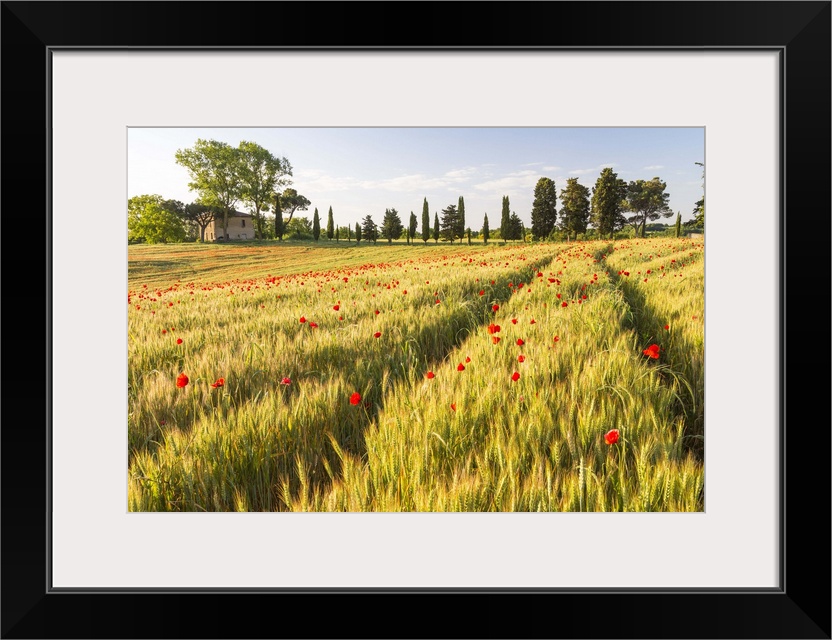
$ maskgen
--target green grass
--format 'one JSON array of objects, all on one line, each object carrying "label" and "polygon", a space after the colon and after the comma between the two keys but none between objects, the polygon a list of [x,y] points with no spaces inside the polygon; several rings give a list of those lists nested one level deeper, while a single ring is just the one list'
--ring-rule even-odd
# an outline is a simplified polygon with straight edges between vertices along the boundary
[{"label": "green grass", "polygon": [[[351,246],[176,245],[168,247],[131,247],[129,335],[129,506],[130,510],[509,511],[698,511],[703,509],[702,419],[702,277],[701,242],[662,240],[530,245]],[[642,283],[617,271],[659,268],[663,263],[668,274]],[[641,351],[661,336],[664,351],[656,362]],[[620,429],[619,443],[605,445],[605,432]],[[191,380],[183,390],[173,382],[182,370]],[[174,264],[155,274],[148,264]],[[209,386],[220,376],[226,380],[222,388]],[[190,269],[193,277],[172,276]],[[362,402],[349,403],[356,391]]]}]

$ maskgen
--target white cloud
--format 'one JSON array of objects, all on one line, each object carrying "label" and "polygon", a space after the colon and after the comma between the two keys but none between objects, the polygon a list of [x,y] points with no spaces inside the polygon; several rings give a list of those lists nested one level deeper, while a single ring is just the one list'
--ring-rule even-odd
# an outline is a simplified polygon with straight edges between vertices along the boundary
[{"label": "white cloud", "polygon": [[664,167],[663,165],[651,165],[643,167],[644,170],[656,170],[660,169]]},{"label": "white cloud", "polygon": [[558,166],[545,166],[541,168],[544,169],[542,170],[549,172],[559,171],[562,168]]},{"label": "white cloud", "polygon": [[613,167],[617,166],[617,163],[602,163],[597,166],[592,168],[582,169],[578,169],[570,171],[569,170],[569,174],[574,175],[581,175],[599,172],[603,169],[609,167]]},{"label": "white cloud", "polygon": [[539,177],[538,172],[530,170],[524,170],[510,173],[503,177],[487,181],[473,185],[474,188],[481,191],[490,191],[512,189],[530,186],[533,187]]}]

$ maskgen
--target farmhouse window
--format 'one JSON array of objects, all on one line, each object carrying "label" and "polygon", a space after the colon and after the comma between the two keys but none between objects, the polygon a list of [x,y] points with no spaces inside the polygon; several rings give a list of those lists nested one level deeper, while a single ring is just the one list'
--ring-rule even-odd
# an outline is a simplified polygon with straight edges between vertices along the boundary
[{"label": "farmhouse window", "polygon": [[241,220],[242,226],[243,227],[245,227],[245,219],[243,219]]}]

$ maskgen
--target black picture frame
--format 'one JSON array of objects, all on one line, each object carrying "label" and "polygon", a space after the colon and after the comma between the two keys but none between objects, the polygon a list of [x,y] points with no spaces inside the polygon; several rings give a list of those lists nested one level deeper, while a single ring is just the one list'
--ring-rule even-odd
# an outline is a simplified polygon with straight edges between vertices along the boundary
[{"label": "black picture frame", "polygon": [[[830,517],[829,398],[830,124],[830,2],[753,2],[397,3],[395,27],[377,28],[374,17],[391,5],[371,3],[259,2],[2,2],[3,174],[2,204],[8,232],[2,235],[3,268],[2,455],[1,628],[2,638],[497,637],[652,638],[830,638]],[[156,592],[152,590],[56,592],[50,588],[48,569],[50,387],[63,381],[50,380],[50,326],[61,318],[49,305],[51,238],[49,110],[50,51],[68,47],[92,50],[143,48],[331,48],[384,50],[389,48],[490,49],[564,48],[660,51],[670,49],[715,50],[769,49],[779,51],[783,84],[781,99],[781,333],[780,431],[782,491],[780,588],[772,590],[591,590],[356,590]],[[35,240],[21,243],[11,220],[21,211]],[[300,613],[310,607],[321,612],[312,619]]]}]

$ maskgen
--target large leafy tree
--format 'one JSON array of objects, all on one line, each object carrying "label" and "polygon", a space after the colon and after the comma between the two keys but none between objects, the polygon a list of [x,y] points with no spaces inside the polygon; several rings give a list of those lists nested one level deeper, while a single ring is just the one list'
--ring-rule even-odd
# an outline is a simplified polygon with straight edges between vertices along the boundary
[{"label": "large leafy tree", "polygon": [[376,244],[378,237],[378,227],[369,213],[362,221],[361,230],[361,237]]},{"label": "large leafy tree", "polygon": [[533,239],[544,239],[548,237],[555,227],[557,223],[557,216],[556,201],[557,197],[556,188],[554,181],[546,177],[541,177],[536,184],[534,191],[533,207],[531,212],[532,232]]},{"label": "large leafy tree", "polygon": [[326,235],[329,240],[333,239],[335,232],[335,227],[334,223],[332,207],[330,205],[328,213],[328,217],[326,229]]},{"label": "large leafy tree", "polygon": [[425,245],[430,238],[430,223],[428,203],[425,197],[423,204],[422,216],[421,221],[421,232],[423,241]]},{"label": "large leafy tree", "polygon": [[170,209],[165,207],[163,198],[159,195],[139,195],[128,200],[128,242],[160,243],[181,242],[186,238],[186,232],[182,218]]},{"label": "large leafy tree", "polygon": [[440,225],[440,234],[442,239],[447,241],[448,239],[452,244],[457,236],[459,214],[456,205],[451,204],[442,210],[442,216]]},{"label": "large leafy tree", "polygon": [[435,213],[433,229],[433,237],[437,244],[440,236],[440,231],[438,213]]},{"label": "large leafy tree", "polygon": [[461,195],[459,198],[457,210],[457,222],[455,235],[461,240],[465,234],[465,208],[464,199]]},{"label": "large leafy tree", "polygon": [[398,212],[395,208],[390,209],[385,209],[384,217],[380,231],[381,236],[387,239],[388,244],[392,243],[392,239],[401,237],[404,228]]},{"label": "large leafy tree", "polygon": [[319,240],[321,230],[319,213],[317,208],[315,208],[313,213],[312,232],[313,237],[315,241]]},{"label": "large leafy tree", "polygon": [[624,212],[626,208],[625,202],[627,194],[627,183],[619,178],[612,168],[608,167],[603,169],[593,189],[591,201],[590,221],[598,231],[601,238],[607,236],[612,237],[613,233],[622,229],[627,222]]},{"label": "large leafy tree", "polygon": [[506,240],[510,239],[511,231],[511,226],[509,198],[507,195],[502,197],[502,210],[500,232],[505,244]]},{"label": "large leafy tree", "polygon": [[282,211],[289,211],[289,216],[285,223],[287,224],[291,221],[293,216],[296,211],[307,211],[311,203],[305,196],[301,195],[293,188],[286,188],[280,195],[280,203]]},{"label": "large leafy tree", "polygon": [[566,188],[562,189],[560,195],[561,200],[560,223],[561,229],[566,232],[568,238],[570,234],[577,240],[577,233],[585,233],[590,219],[590,192],[588,188],[578,182],[578,178],[568,178]]},{"label": "large leafy tree", "polygon": [[164,208],[174,213],[187,223],[194,226],[199,229],[199,241],[204,243],[205,237],[205,232],[209,224],[215,220],[219,213],[215,207],[210,206],[198,201],[185,205],[179,201],[175,200],[166,200],[162,203]]},{"label": "large leafy tree", "polygon": [[227,237],[228,215],[242,196],[241,158],[239,150],[222,141],[198,139],[193,147],[175,152],[176,162],[188,170],[191,180],[188,185],[190,189],[199,193],[201,202],[220,208],[223,215],[223,235]]},{"label": "large leafy tree", "polygon": [[248,141],[241,141],[238,147],[240,166],[241,192],[240,199],[249,205],[254,218],[257,237],[263,240],[263,219],[261,212],[268,210],[273,193],[288,182],[287,176],[292,176],[292,168],[287,159],[275,156],[265,148],[256,143]]},{"label": "large leafy tree", "polygon": [[669,206],[669,194],[665,192],[666,183],[661,181],[657,176],[650,180],[636,180],[629,183],[627,190],[626,209],[634,215],[628,217],[628,222],[633,225],[636,232],[636,236],[645,237],[646,233],[646,224],[648,220],[656,220],[662,217],[670,217],[673,213]]},{"label": "large leafy tree", "polygon": [[487,244],[490,236],[490,232],[487,214],[488,213],[484,214],[484,218],[482,232],[484,244]]}]

